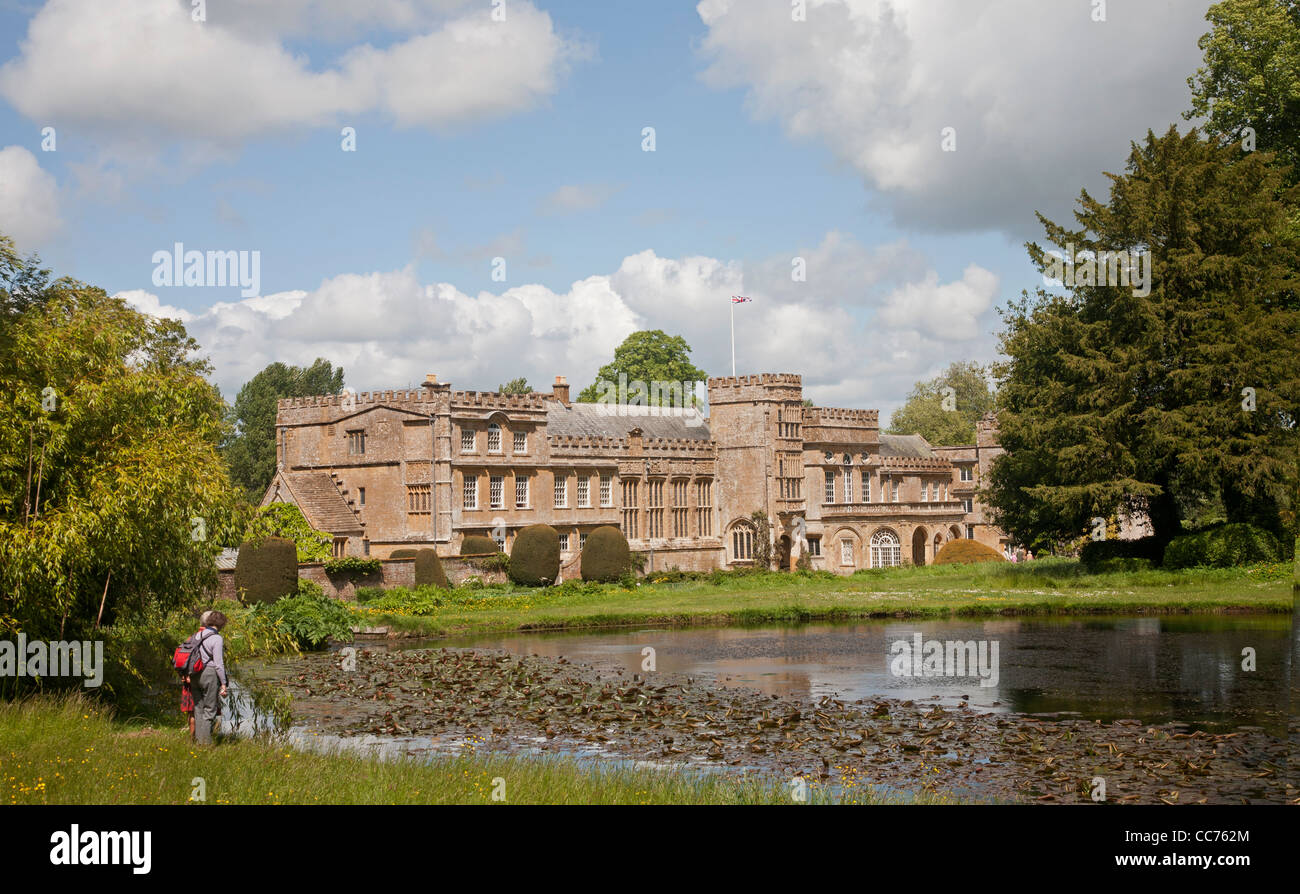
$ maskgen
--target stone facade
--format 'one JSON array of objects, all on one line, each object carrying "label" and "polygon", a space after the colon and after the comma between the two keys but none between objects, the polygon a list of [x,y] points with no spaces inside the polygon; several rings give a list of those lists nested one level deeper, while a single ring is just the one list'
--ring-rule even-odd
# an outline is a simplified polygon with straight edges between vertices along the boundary
[{"label": "stone facade", "polygon": [[963,525],[963,534],[1007,555],[1011,542],[1006,534],[990,522],[985,506],[977,499],[976,492],[988,478],[994,459],[1005,451],[997,443],[997,427],[993,416],[989,415],[977,422],[976,444],[972,446],[942,446],[933,448],[935,454],[948,460],[954,466],[952,494],[963,502],[966,519]]},{"label": "stone facade", "polygon": [[422,388],[281,400],[277,412],[278,470],[262,504],[280,500],[297,503],[314,527],[335,534],[335,554],[384,556],[401,547],[432,546],[445,556],[457,555],[463,537],[477,533],[494,538],[508,551],[520,528],[546,522],[561,533],[564,577],[572,577],[585,535],[599,525],[616,525],[647,558],[646,570],[702,570],[751,564],[761,552],[753,513],[766,513],[773,561],[791,568],[806,551],[812,566],[841,573],[888,564],[929,563],[946,540],[971,536],[998,548],[1005,538],[988,523],[974,493],[999,450],[993,420],[984,420],[975,446],[933,447],[920,437],[880,434],[877,411],[804,406],[800,375],[762,374],[708,380],[709,418],[694,410],[572,403],[566,381],[558,376],[552,392],[521,395],[457,391],[430,375]]}]

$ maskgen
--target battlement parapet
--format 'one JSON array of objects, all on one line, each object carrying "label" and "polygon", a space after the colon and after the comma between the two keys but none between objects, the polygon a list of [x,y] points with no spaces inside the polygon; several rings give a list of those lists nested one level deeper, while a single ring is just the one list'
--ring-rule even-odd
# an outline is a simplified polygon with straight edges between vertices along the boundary
[{"label": "battlement parapet", "polygon": [[707,381],[707,387],[712,388],[737,387],[755,385],[782,385],[802,387],[802,378],[800,374],[780,373],[765,373],[739,376],[710,377]]},{"label": "battlement parapet", "polygon": [[278,410],[336,407],[343,411],[347,411],[367,405],[383,403],[397,404],[412,403],[428,403],[436,399],[429,389],[402,389],[359,392],[347,392],[342,394],[309,396],[278,399],[277,404]]},{"label": "battlement parapet", "polygon": [[566,436],[548,435],[547,443],[552,452],[561,451],[626,451],[629,447],[629,439],[604,436]]},{"label": "battlement parapet", "polygon": [[546,411],[546,397],[535,393],[525,394],[503,394],[496,392],[464,391],[454,391],[451,396],[452,410],[490,409]]},{"label": "battlement parapet", "polygon": [[681,452],[712,455],[716,452],[716,444],[712,439],[660,438],[644,438],[643,445],[647,451],[679,453]]},{"label": "battlement parapet", "polygon": [[821,407],[804,408],[804,425],[811,425],[823,424],[829,422],[842,422],[854,424],[877,425],[878,421],[879,411],[874,409],[864,409]]},{"label": "battlement parapet", "polygon": [[887,470],[930,471],[946,471],[950,472],[954,467],[948,459],[940,457],[883,457],[882,467]]}]

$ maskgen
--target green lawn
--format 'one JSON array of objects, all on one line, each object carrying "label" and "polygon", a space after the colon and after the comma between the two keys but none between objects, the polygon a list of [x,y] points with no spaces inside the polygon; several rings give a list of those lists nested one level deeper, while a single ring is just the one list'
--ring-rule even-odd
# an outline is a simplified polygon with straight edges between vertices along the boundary
[{"label": "green lawn", "polygon": [[437,605],[418,594],[392,591],[382,607],[357,606],[359,624],[432,635],[643,624],[738,624],[902,616],[940,617],[959,615],[1075,613],[1208,612],[1234,611],[1289,612],[1293,606],[1292,568],[1281,564],[1228,569],[1151,570],[1089,574],[1075,561],[1046,559],[1019,565],[1000,563],[959,566],[904,567],[839,576],[768,573],[727,577],[720,585],[704,581],[664,581],[651,575],[636,588],[575,583],[545,589],[491,588],[440,593]]},{"label": "green lawn", "polygon": [[[206,804],[495,804],[493,793],[502,791],[496,780],[504,780],[504,804],[792,804],[792,787],[773,780],[655,770],[605,769],[554,758],[533,759],[477,754],[443,757],[430,764],[311,753],[249,740],[227,741],[205,750],[191,745],[185,731],[118,723],[91,701],[77,697],[0,703],[0,791],[6,804],[183,804],[189,802],[198,777],[205,781]],[[809,782],[807,803],[890,803],[904,798],[880,795],[851,775],[835,780],[842,787],[834,797],[823,784]],[[951,797],[925,790],[913,799],[919,803],[953,803]]]}]

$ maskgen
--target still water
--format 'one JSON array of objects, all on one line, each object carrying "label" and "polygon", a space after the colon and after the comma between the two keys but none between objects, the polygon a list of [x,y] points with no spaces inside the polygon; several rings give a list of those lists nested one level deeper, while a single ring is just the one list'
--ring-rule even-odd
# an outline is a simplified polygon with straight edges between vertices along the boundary
[{"label": "still water", "polygon": [[[977,620],[851,622],[741,628],[632,629],[613,632],[510,634],[403,643],[399,648],[470,647],[552,656],[633,673],[642,672],[652,648],[656,671],[683,674],[724,686],[748,687],[768,693],[818,699],[827,694],[848,701],[875,696],[955,706],[964,701],[980,711],[1075,716],[1104,721],[1131,718],[1150,724],[1174,722],[1218,732],[1254,725],[1281,734],[1286,728],[1291,615],[1193,615],[1189,616],[1032,618]],[[996,643],[996,672],[961,677],[903,676],[892,671],[916,666],[897,662],[899,642],[913,645],[919,632],[922,640],[982,642],[990,660]],[[1254,670],[1245,669],[1249,649],[1254,651]]]}]

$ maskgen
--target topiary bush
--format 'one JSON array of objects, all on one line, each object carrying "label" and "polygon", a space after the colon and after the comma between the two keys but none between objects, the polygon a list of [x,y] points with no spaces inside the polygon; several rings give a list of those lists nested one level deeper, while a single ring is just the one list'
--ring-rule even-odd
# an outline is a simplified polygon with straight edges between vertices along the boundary
[{"label": "topiary bush", "polygon": [[242,592],[244,600],[249,603],[271,602],[298,591],[298,571],[297,548],[293,541],[278,537],[268,537],[257,542],[247,541],[241,545],[234,575],[234,585],[237,592]]},{"label": "topiary bush", "polygon": [[559,576],[560,560],[560,549],[558,532],[549,525],[537,524],[523,528],[516,537],[508,567],[508,575],[514,583],[525,586],[542,586],[554,583]]},{"label": "topiary bush", "polygon": [[473,535],[463,538],[460,550],[460,555],[477,555],[501,552],[497,542],[491,538],[481,535]]},{"label": "topiary bush", "polygon": [[1279,561],[1282,556],[1281,547],[1273,534],[1258,527],[1242,523],[1228,523],[1178,537],[1171,541],[1165,549],[1163,563],[1166,568],[1183,568],[1199,566],[1224,567]]},{"label": "topiary bush", "polygon": [[425,549],[416,551],[414,567],[416,587],[430,585],[445,589],[450,589],[450,584],[446,575],[439,557],[434,549]]},{"label": "topiary bush", "polygon": [[618,528],[611,526],[601,526],[589,533],[580,557],[580,573],[583,581],[612,582],[620,579],[633,568],[631,553],[627,540]]},{"label": "topiary bush", "polygon": [[390,553],[389,558],[395,559],[410,558],[414,558],[419,550],[415,548],[400,548]]},{"label": "topiary bush", "polygon": [[934,565],[952,564],[963,564],[989,562],[1005,562],[1006,558],[997,550],[975,540],[967,539],[956,539],[946,542],[932,561]]},{"label": "topiary bush", "polygon": [[1090,573],[1102,570],[1103,563],[1113,559],[1148,559],[1155,565],[1160,564],[1163,550],[1160,541],[1153,537],[1147,537],[1134,540],[1109,539],[1097,541],[1089,539],[1080,550],[1080,562]]}]

